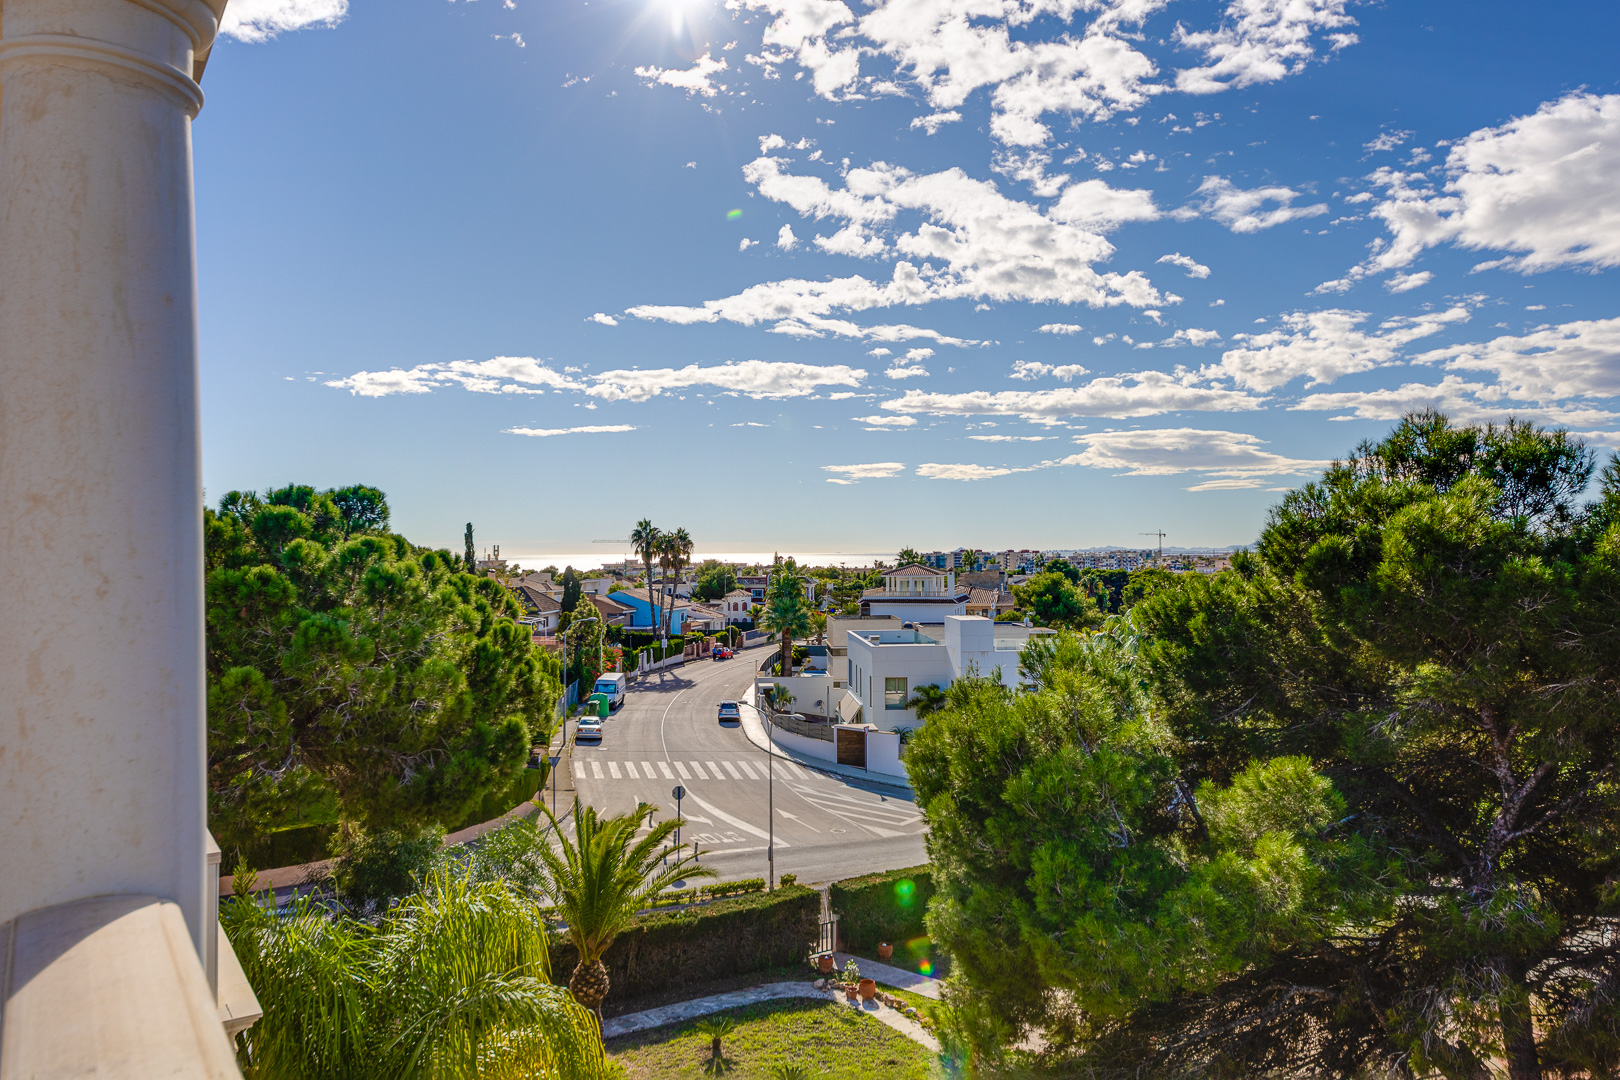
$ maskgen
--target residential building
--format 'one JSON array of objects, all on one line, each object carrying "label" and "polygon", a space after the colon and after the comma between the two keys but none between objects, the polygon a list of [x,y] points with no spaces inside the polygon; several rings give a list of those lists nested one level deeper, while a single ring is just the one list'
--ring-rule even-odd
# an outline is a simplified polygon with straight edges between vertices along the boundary
[{"label": "residential building", "polygon": [[965,611],[966,615],[986,617],[993,620],[1002,614],[1013,610],[1017,604],[1010,592],[998,589],[971,588]]},{"label": "residential building", "polygon": [[860,602],[861,615],[891,615],[905,622],[942,623],[947,615],[963,615],[970,592],[967,588],[957,586],[954,573],[914,564],[883,572],[883,586],[863,591]]},{"label": "residential building", "polygon": [[895,629],[850,629],[847,633],[848,690],[859,703],[862,721],[882,728],[913,727],[921,723],[907,703],[920,685],[933,685],[945,688],[966,674],[998,679],[1010,688],[1023,684],[1018,655],[1030,637],[1056,633],[1052,630],[996,623],[979,616],[949,615],[939,630]]},{"label": "residential building", "polygon": [[557,631],[561,608],[560,602],[549,594],[525,585],[521,585],[512,590],[525,610],[525,614],[518,622],[530,626],[535,637],[552,637]]},{"label": "residential building", "polygon": [[995,559],[1006,574],[1032,574],[1042,563],[1041,551],[1028,549],[1010,549],[996,554]]},{"label": "residential building", "polygon": [[582,599],[595,607],[598,617],[607,625],[621,627],[631,626],[636,610],[633,606],[621,602],[619,598],[625,594],[621,592],[608,595],[589,593],[583,594]]},{"label": "residential building", "polygon": [[770,577],[766,574],[752,575],[743,575],[739,574],[737,578],[738,588],[749,593],[752,599],[753,603],[763,605],[765,598]]},{"label": "residential building", "polygon": [[679,637],[685,632],[689,619],[693,627],[706,633],[725,628],[725,617],[722,611],[693,604],[684,600],[666,601],[662,604],[649,605],[645,592],[625,590],[611,594],[611,598],[591,597],[592,601],[605,600],[621,604],[633,610],[627,629],[662,632],[665,606],[669,613],[669,632],[672,637]]},{"label": "residential building", "polygon": [[718,603],[727,625],[733,625],[741,623],[752,623],[752,608],[757,604],[751,591],[739,588],[726,594]]},{"label": "residential building", "polygon": [[833,616],[828,619],[825,637],[828,653],[827,671],[835,681],[835,685],[841,686],[848,681],[848,635],[852,632],[868,632],[902,629],[902,620],[891,616],[861,617]]}]

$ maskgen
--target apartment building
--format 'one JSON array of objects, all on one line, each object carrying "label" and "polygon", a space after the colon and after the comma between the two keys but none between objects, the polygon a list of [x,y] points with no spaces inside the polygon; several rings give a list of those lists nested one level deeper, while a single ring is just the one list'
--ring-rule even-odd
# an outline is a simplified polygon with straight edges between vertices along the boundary
[{"label": "apartment building", "polygon": [[851,628],[847,631],[847,666],[849,691],[858,699],[862,721],[883,728],[917,726],[920,722],[907,702],[920,685],[947,687],[966,674],[997,679],[1011,688],[1022,684],[1018,655],[1030,637],[1056,633],[1052,630],[997,623],[979,616],[949,615],[940,626],[921,629]]}]

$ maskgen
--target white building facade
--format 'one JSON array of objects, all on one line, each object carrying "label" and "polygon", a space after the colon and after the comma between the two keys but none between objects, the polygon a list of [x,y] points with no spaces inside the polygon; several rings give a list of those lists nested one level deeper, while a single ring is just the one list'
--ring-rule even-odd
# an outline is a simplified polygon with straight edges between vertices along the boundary
[{"label": "white building facade", "polygon": [[860,703],[862,721],[881,728],[917,726],[920,722],[907,703],[920,686],[929,685],[945,688],[967,673],[998,679],[1009,688],[1022,685],[1018,655],[1031,636],[1051,634],[1056,631],[996,623],[981,617],[951,615],[944,620],[942,631],[936,635],[910,629],[850,630],[847,639],[848,689]]},{"label": "white building facade", "polygon": [[914,564],[884,572],[882,587],[865,590],[860,601],[860,615],[871,617],[892,616],[905,622],[943,624],[948,616],[965,614],[971,590],[957,585],[954,573]]}]

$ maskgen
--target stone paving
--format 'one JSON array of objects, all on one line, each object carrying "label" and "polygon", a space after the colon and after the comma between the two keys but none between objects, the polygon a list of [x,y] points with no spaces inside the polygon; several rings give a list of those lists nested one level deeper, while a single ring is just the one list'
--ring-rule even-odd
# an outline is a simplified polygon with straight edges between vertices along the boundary
[{"label": "stone paving", "polygon": [[871,978],[881,984],[913,993],[935,1000],[941,1000],[940,980],[912,972],[863,957],[840,952],[834,954],[836,967],[841,970],[847,961],[854,959],[863,977]]}]

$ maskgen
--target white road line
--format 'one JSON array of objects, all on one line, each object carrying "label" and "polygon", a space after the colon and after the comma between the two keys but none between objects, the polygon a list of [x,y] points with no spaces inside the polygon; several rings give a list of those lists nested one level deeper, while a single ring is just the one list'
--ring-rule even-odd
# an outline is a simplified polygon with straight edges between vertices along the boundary
[{"label": "white road line", "polygon": [[684,780],[691,780],[692,776],[682,762],[677,760],[673,763],[676,770]]},{"label": "white road line", "polygon": [[585,763],[578,761],[573,762],[574,770],[575,779],[582,779],[586,778]]},{"label": "white road line", "polygon": [[597,779],[602,779],[604,774],[603,773],[600,762],[592,761],[590,763],[594,778]]},{"label": "white road line", "polygon": [[640,779],[640,776],[637,770],[636,764],[633,762],[626,762],[625,766],[631,779]]},{"label": "white road line", "polygon": [[[731,815],[706,802],[694,794],[688,794],[689,798],[707,813],[724,822],[736,828],[762,839],[771,840],[771,834],[766,831]],[[774,841],[776,847],[791,847],[789,843],[784,840]]]},{"label": "white road line", "polygon": [[740,768],[746,773],[749,779],[759,779],[765,777],[756,775],[746,760],[739,762]]},{"label": "white road line", "polygon": [[707,780],[708,776],[700,763],[693,760],[690,764],[692,768],[696,773],[699,779]]},{"label": "white road line", "polygon": [[642,765],[647,779],[655,779],[657,775],[651,762],[643,761]]},{"label": "white road line", "polygon": [[667,761],[660,761],[658,763],[665,779],[673,780],[675,777],[671,770]]},{"label": "white road line", "polygon": [[619,765],[616,761],[608,761],[608,767],[613,779],[621,779],[621,772]]},{"label": "white road line", "polygon": [[714,774],[714,778],[718,780],[722,780],[726,778],[717,764],[711,761],[707,763],[710,771]]},{"label": "white road line", "polygon": [[732,774],[732,778],[741,780],[743,778],[741,774],[733,763],[729,761],[723,763],[726,769]]}]

